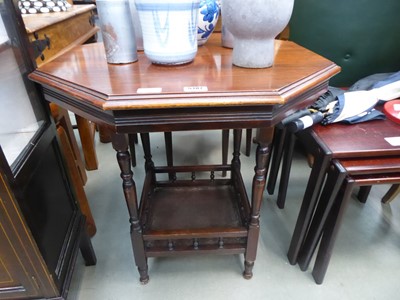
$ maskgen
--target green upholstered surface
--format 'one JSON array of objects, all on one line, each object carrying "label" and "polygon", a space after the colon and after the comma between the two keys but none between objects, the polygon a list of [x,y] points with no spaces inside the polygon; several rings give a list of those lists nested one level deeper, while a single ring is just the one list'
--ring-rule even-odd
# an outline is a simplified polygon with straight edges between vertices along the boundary
[{"label": "green upholstered surface", "polygon": [[295,0],[294,8],[290,24],[290,40],[299,44],[333,61],[342,67],[342,72],[335,76],[329,83],[333,86],[349,86],[359,79],[377,73],[400,71],[400,0]]}]

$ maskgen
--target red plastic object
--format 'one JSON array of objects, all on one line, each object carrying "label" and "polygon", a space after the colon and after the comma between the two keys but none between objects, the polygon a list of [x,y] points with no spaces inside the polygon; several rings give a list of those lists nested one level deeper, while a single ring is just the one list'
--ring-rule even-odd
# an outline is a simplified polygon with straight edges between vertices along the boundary
[{"label": "red plastic object", "polygon": [[400,124],[400,99],[396,99],[398,100],[393,100],[389,101],[384,104],[383,111],[387,117],[389,119],[399,124]]}]

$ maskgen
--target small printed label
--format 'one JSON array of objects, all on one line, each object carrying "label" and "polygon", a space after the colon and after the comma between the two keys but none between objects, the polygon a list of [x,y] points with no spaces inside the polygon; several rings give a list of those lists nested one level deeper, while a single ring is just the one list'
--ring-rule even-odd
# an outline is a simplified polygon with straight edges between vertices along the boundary
[{"label": "small printed label", "polygon": [[138,94],[147,94],[160,93],[162,92],[162,88],[138,88],[137,91]]},{"label": "small printed label", "polygon": [[398,137],[386,137],[385,139],[390,145],[395,146],[400,146],[400,136]]},{"label": "small printed label", "polygon": [[184,92],[206,92],[208,91],[208,87],[206,86],[191,86],[189,87],[184,87]]}]

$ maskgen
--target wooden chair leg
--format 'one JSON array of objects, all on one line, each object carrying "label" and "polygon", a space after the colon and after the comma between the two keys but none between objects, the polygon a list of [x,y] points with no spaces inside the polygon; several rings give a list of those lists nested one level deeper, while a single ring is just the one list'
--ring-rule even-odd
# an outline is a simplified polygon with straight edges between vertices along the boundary
[{"label": "wooden chair leg", "polygon": [[81,140],[83,155],[84,153],[85,165],[87,170],[96,170],[98,167],[98,162],[97,157],[94,140],[95,125],[84,118],[77,115],[75,115],[76,120],[78,128],[79,135]]},{"label": "wooden chair leg", "polygon": [[97,124],[97,128],[99,133],[99,139],[101,143],[110,143],[111,141],[111,136],[112,134],[106,125],[101,124]]},{"label": "wooden chair leg", "polygon": [[400,192],[400,184],[393,184],[386,194],[384,196],[382,199],[382,203],[384,203],[386,204],[391,202]]},{"label": "wooden chair leg", "polygon": [[67,136],[70,145],[72,149],[75,160],[76,168],[77,166],[82,182],[82,184],[85,185],[87,181],[87,176],[85,167],[78,144],[73,131],[73,127],[69,116],[68,111],[52,103],[50,105],[51,113],[55,122],[57,126],[62,126]]},{"label": "wooden chair leg", "polygon": [[86,223],[87,231],[90,236],[94,236],[96,232],[96,227],[86,195],[82,184],[80,179],[78,170],[76,167],[74,160],[73,152],[68,140],[67,134],[66,133],[62,126],[58,126],[57,130],[64,153],[68,170],[72,181],[72,186],[75,190],[75,194],[77,198],[80,208],[83,214],[86,218]]}]

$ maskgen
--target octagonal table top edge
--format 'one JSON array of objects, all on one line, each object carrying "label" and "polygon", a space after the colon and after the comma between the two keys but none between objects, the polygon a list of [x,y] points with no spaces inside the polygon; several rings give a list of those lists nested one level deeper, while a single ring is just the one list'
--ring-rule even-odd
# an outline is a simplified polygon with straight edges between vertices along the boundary
[{"label": "octagonal table top edge", "polygon": [[107,64],[103,44],[99,43],[78,46],[49,63],[42,66],[30,74],[30,79],[49,89],[64,94],[79,106],[86,105],[102,111],[142,109],[154,109],[191,107],[284,105],[311,88],[328,82],[329,79],[340,71],[340,66],[290,41],[276,41],[275,49],[276,51],[274,67],[262,69],[249,69],[232,66],[232,49],[223,48],[220,44],[220,33],[212,36],[206,45],[200,47],[194,61],[186,65],[174,66],[164,66],[152,64],[142,52],[138,52],[138,62],[118,65]]}]

